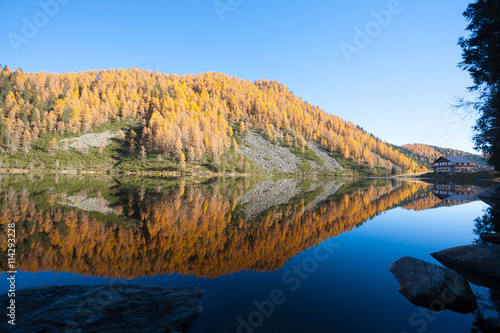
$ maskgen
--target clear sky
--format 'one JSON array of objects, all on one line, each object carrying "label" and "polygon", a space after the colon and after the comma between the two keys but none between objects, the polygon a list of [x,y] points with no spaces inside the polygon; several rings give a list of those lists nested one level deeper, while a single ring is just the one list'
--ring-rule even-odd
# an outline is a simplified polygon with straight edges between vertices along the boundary
[{"label": "clear sky", "polygon": [[468,74],[456,66],[461,60],[461,50],[457,43],[459,37],[466,35],[466,22],[462,15],[470,0],[315,0],[185,0],[143,1],[46,0],[36,1],[0,0],[0,64],[29,71],[70,72],[112,68],[137,68],[168,73],[186,74],[216,71],[250,80],[267,78],[280,81],[298,96],[330,113],[351,121],[384,140],[394,144],[425,143],[473,152],[471,125],[475,122],[474,117],[455,112],[452,108],[455,96],[466,96],[466,87],[472,84]]}]

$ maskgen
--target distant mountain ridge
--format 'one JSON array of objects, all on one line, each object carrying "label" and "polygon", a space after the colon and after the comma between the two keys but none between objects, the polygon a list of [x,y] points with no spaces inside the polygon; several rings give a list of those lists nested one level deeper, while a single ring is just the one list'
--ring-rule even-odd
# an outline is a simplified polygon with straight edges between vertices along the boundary
[{"label": "distant mountain ridge", "polygon": [[476,163],[476,167],[481,168],[485,168],[489,167],[485,158],[480,155],[470,153],[454,149],[440,147],[422,144],[407,144],[396,148],[402,153],[406,155],[410,158],[424,165],[429,168],[433,167],[432,166],[432,162],[442,156],[452,157],[450,156],[464,157]]}]

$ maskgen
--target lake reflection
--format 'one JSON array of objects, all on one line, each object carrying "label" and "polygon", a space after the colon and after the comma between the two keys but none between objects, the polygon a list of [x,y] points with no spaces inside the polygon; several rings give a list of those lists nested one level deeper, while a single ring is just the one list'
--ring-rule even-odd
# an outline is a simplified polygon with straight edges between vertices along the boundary
[{"label": "lake reflection", "polygon": [[375,181],[347,182],[343,180],[304,180],[282,179],[257,181],[248,179],[216,179],[195,183],[147,179],[145,184],[129,182],[125,179],[66,177],[59,177],[57,184],[53,177],[45,176],[43,180],[25,183],[22,178],[4,185],[1,195],[2,223],[17,222],[17,247],[19,268],[24,271],[67,271],[92,276],[131,278],[174,273],[191,274],[204,277],[215,277],[244,270],[265,271],[278,269],[293,256],[327,239],[349,231],[381,213],[399,205],[405,208],[414,208],[411,202],[412,197],[418,197],[424,209],[440,205],[429,191],[429,185],[422,183],[403,183],[399,181]]},{"label": "lake reflection", "polygon": [[[419,326],[410,326],[407,319],[416,309],[397,293],[397,283],[387,270],[392,262],[407,254],[433,261],[427,253],[453,246],[470,244],[475,239],[473,233],[474,220],[485,206],[477,201],[476,187],[467,186],[467,195],[451,201],[434,194],[437,188],[444,190],[443,185],[384,179],[351,180],[340,178],[296,179],[281,178],[263,179],[182,179],[64,175],[33,175],[27,176],[5,175],[1,177],[0,205],[2,226],[15,221],[18,237],[16,246],[18,269],[26,274],[25,282],[43,278],[57,278],[63,272],[78,273],[52,283],[75,284],[75,280],[102,278],[134,279],[132,283],[197,286],[207,290],[206,311],[189,332],[236,331],[239,318],[252,311],[254,299],[265,299],[276,286],[286,289],[295,285],[293,268],[302,264],[323,246],[337,249],[310,278],[299,280],[300,291],[287,296],[289,301],[256,332],[314,332],[348,332],[367,331],[369,325],[382,325],[380,332],[418,331]],[[429,332],[439,332],[444,327],[453,328],[448,332],[462,332],[471,327],[474,317],[445,313]],[[440,221],[438,217],[449,213],[455,209],[451,215],[467,219],[457,225]],[[2,254],[6,252],[6,236],[2,233]],[[395,317],[389,320],[382,311],[392,311]],[[0,270],[6,271],[6,261],[1,261]],[[355,304],[370,302],[358,310]],[[339,325],[337,331],[330,326],[334,321]],[[26,287],[40,284],[30,281]],[[357,322],[358,315],[367,320]],[[298,304],[309,304],[306,310]],[[378,216],[390,210],[390,215]]]}]

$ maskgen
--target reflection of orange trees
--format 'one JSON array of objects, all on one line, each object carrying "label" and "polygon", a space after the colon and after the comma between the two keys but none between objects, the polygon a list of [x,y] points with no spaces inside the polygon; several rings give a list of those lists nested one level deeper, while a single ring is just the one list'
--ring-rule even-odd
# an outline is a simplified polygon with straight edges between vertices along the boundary
[{"label": "reflection of orange trees", "polygon": [[416,200],[409,203],[401,207],[408,210],[412,210],[419,211],[428,209],[436,207],[441,203],[441,199],[440,199],[436,196],[435,196],[430,193],[427,197]]},{"label": "reflection of orange trees", "polygon": [[[38,209],[25,192],[9,191],[4,197],[0,224],[5,228],[8,222],[17,222],[17,260],[22,271],[69,271],[85,275],[130,278],[163,274],[178,273],[209,277],[214,277],[247,269],[260,271],[277,269],[293,256],[329,238],[351,230],[365,221],[391,208],[423,188],[422,184],[410,184],[395,188],[388,186],[354,191],[336,200],[327,202],[314,210],[309,210],[303,199],[296,204],[270,210],[262,215],[255,221],[246,221],[237,215],[236,200],[230,200],[217,188],[207,195],[201,188],[183,187],[176,193],[168,192],[157,194],[146,193],[143,197],[129,195],[129,202],[134,201],[129,207],[138,207],[141,221],[132,226],[107,225],[83,212],[73,210],[63,211],[59,208]],[[2,236],[2,251],[6,252],[5,232]]]}]

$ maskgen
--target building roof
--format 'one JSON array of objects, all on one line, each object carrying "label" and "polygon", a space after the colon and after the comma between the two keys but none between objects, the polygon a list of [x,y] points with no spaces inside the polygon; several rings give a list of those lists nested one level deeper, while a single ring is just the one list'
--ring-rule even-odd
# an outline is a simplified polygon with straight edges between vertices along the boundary
[{"label": "building roof", "polygon": [[438,160],[443,159],[444,159],[450,162],[461,163],[474,163],[474,162],[464,157],[450,157],[442,156],[432,163],[436,163]]}]

